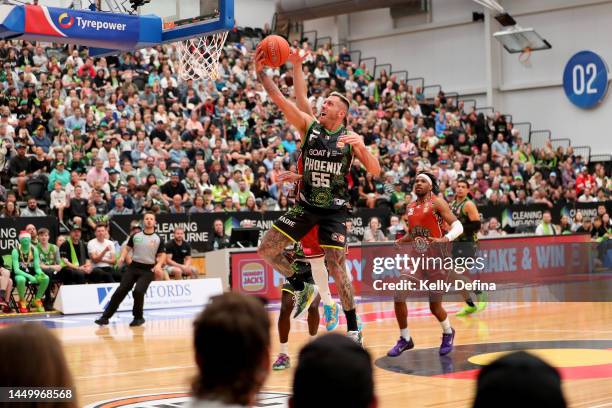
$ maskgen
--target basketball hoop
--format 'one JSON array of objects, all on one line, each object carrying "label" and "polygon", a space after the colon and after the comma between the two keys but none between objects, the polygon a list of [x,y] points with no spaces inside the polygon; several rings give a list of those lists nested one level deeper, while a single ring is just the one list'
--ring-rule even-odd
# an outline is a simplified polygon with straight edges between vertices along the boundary
[{"label": "basketball hoop", "polygon": [[178,74],[184,80],[197,80],[209,78],[216,81],[219,77],[218,70],[219,59],[221,55],[221,51],[228,35],[228,31],[224,31],[200,37],[191,38],[176,43],[179,60]]}]

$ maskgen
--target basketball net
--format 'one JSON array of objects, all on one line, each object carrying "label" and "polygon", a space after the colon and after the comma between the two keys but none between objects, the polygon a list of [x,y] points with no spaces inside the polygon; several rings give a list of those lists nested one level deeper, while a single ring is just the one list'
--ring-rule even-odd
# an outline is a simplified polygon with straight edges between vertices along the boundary
[{"label": "basketball net", "polygon": [[208,79],[217,80],[219,77],[218,67],[222,49],[229,32],[225,31],[201,37],[196,37],[181,41],[176,43],[179,60],[178,74],[184,80],[193,80]]},{"label": "basketball net", "polygon": [[532,67],[530,59],[531,53],[531,48],[527,47],[523,49],[523,50],[519,55],[519,62],[524,66],[527,68],[531,68]]}]

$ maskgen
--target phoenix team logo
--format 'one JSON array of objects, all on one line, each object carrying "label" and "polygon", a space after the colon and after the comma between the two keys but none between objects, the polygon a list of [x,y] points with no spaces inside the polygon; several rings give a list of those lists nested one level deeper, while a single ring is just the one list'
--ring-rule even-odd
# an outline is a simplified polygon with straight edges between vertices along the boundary
[{"label": "phoenix team logo", "polygon": [[58,22],[61,28],[67,29],[73,26],[74,22],[74,18],[68,15],[69,14],[65,12],[61,14],[60,14],[58,18]]}]

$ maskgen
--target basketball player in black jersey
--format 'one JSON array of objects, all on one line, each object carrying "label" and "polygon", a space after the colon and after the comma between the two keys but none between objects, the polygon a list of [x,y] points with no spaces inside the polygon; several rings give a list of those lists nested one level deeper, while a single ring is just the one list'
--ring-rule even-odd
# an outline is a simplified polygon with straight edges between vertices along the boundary
[{"label": "basketball player in black jersey", "polygon": [[315,225],[319,224],[319,242],[324,251],[329,271],[336,282],[347,322],[348,335],[357,342],[362,343],[362,335],[358,329],[353,287],[345,272],[345,250],[346,230],[345,223],[348,213],[349,200],[348,175],[353,157],[357,157],[370,173],[378,176],[381,170],[378,160],[366,149],[362,137],[347,130],[344,126],[349,106],[348,100],[340,93],[333,93],[325,100],[318,119],[302,111],[292,102],[286,99],[272,80],[264,71],[264,53],[258,49],[255,56],[257,77],[272,100],[282,111],[285,117],[301,134],[301,159],[298,166],[301,171],[299,195],[293,208],[277,220],[263,238],[258,251],[259,255],[285,276],[296,290],[296,316],[302,314],[308,307],[316,295],[316,286],[300,280],[282,253],[289,242],[298,242]]},{"label": "basketball player in black jersey", "polygon": [[[450,207],[457,218],[462,224],[464,228],[463,233],[453,242],[453,257],[475,258],[478,238],[477,235],[481,225],[479,212],[475,204],[471,199],[469,192],[469,185],[467,179],[459,179],[457,182],[454,201],[450,203]],[[457,316],[465,316],[483,310],[486,306],[486,295],[480,291],[474,291],[478,300],[476,304],[470,296],[469,292],[465,292],[464,296],[466,304],[457,314]],[[469,283],[471,280],[465,273],[457,276],[457,277]]]}]

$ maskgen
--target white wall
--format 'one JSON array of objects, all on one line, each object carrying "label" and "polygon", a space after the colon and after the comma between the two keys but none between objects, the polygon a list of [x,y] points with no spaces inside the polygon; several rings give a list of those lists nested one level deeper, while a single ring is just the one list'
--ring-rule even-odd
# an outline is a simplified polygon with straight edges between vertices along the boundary
[{"label": "white wall", "polygon": [[[330,36],[334,44],[338,44],[338,32],[337,17],[324,17],[316,19],[304,21],[304,32],[315,30],[317,31],[317,36],[318,38]],[[312,37],[313,34],[306,33],[307,36]]]},{"label": "white wall", "polygon": [[[362,58],[374,56],[379,64],[391,63],[394,70],[408,70],[410,77],[424,76],[427,84],[439,84],[448,92],[456,91],[478,100],[479,106],[486,105],[486,93],[489,82],[486,73],[487,60],[499,73],[499,83],[492,83],[498,110],[511,114],[516,122],[529,120],[535,129],[551,129],[554,138],[571,138],[573,145],[591,145],[593,153],[612,153],[612,128],[609,124],[612,117],[612,96],[608,96],[597,109],[586,111],[574,107],[565,96],[561,84],[564,65],[574,53],[587,49],[596,52],[612,67],[612,0],[502,0],[502,4],[517,20],[521,26],[534,28],[554,46],[551,50],[532,53],[530,69],[518,63],[518,56],[502,52],[498,58],[487,56],[484,23],[471,23],[472,11],[482,11],[481,7],[469,0],[432,0],[431,23],[413,27],[395,28],[388,9],[381,9],[349,14],[349,40],[352,50],[362,50]],[[332,18],[308,21],[305,27],[316,28],[322,36],[337,33]]]},{"label": "white wall", "polygon": [[275,0],[234,0],[235,22],[240,26],[256,27],[263,28],[265,23],[271,24],[273,16],[275,12]]}]

